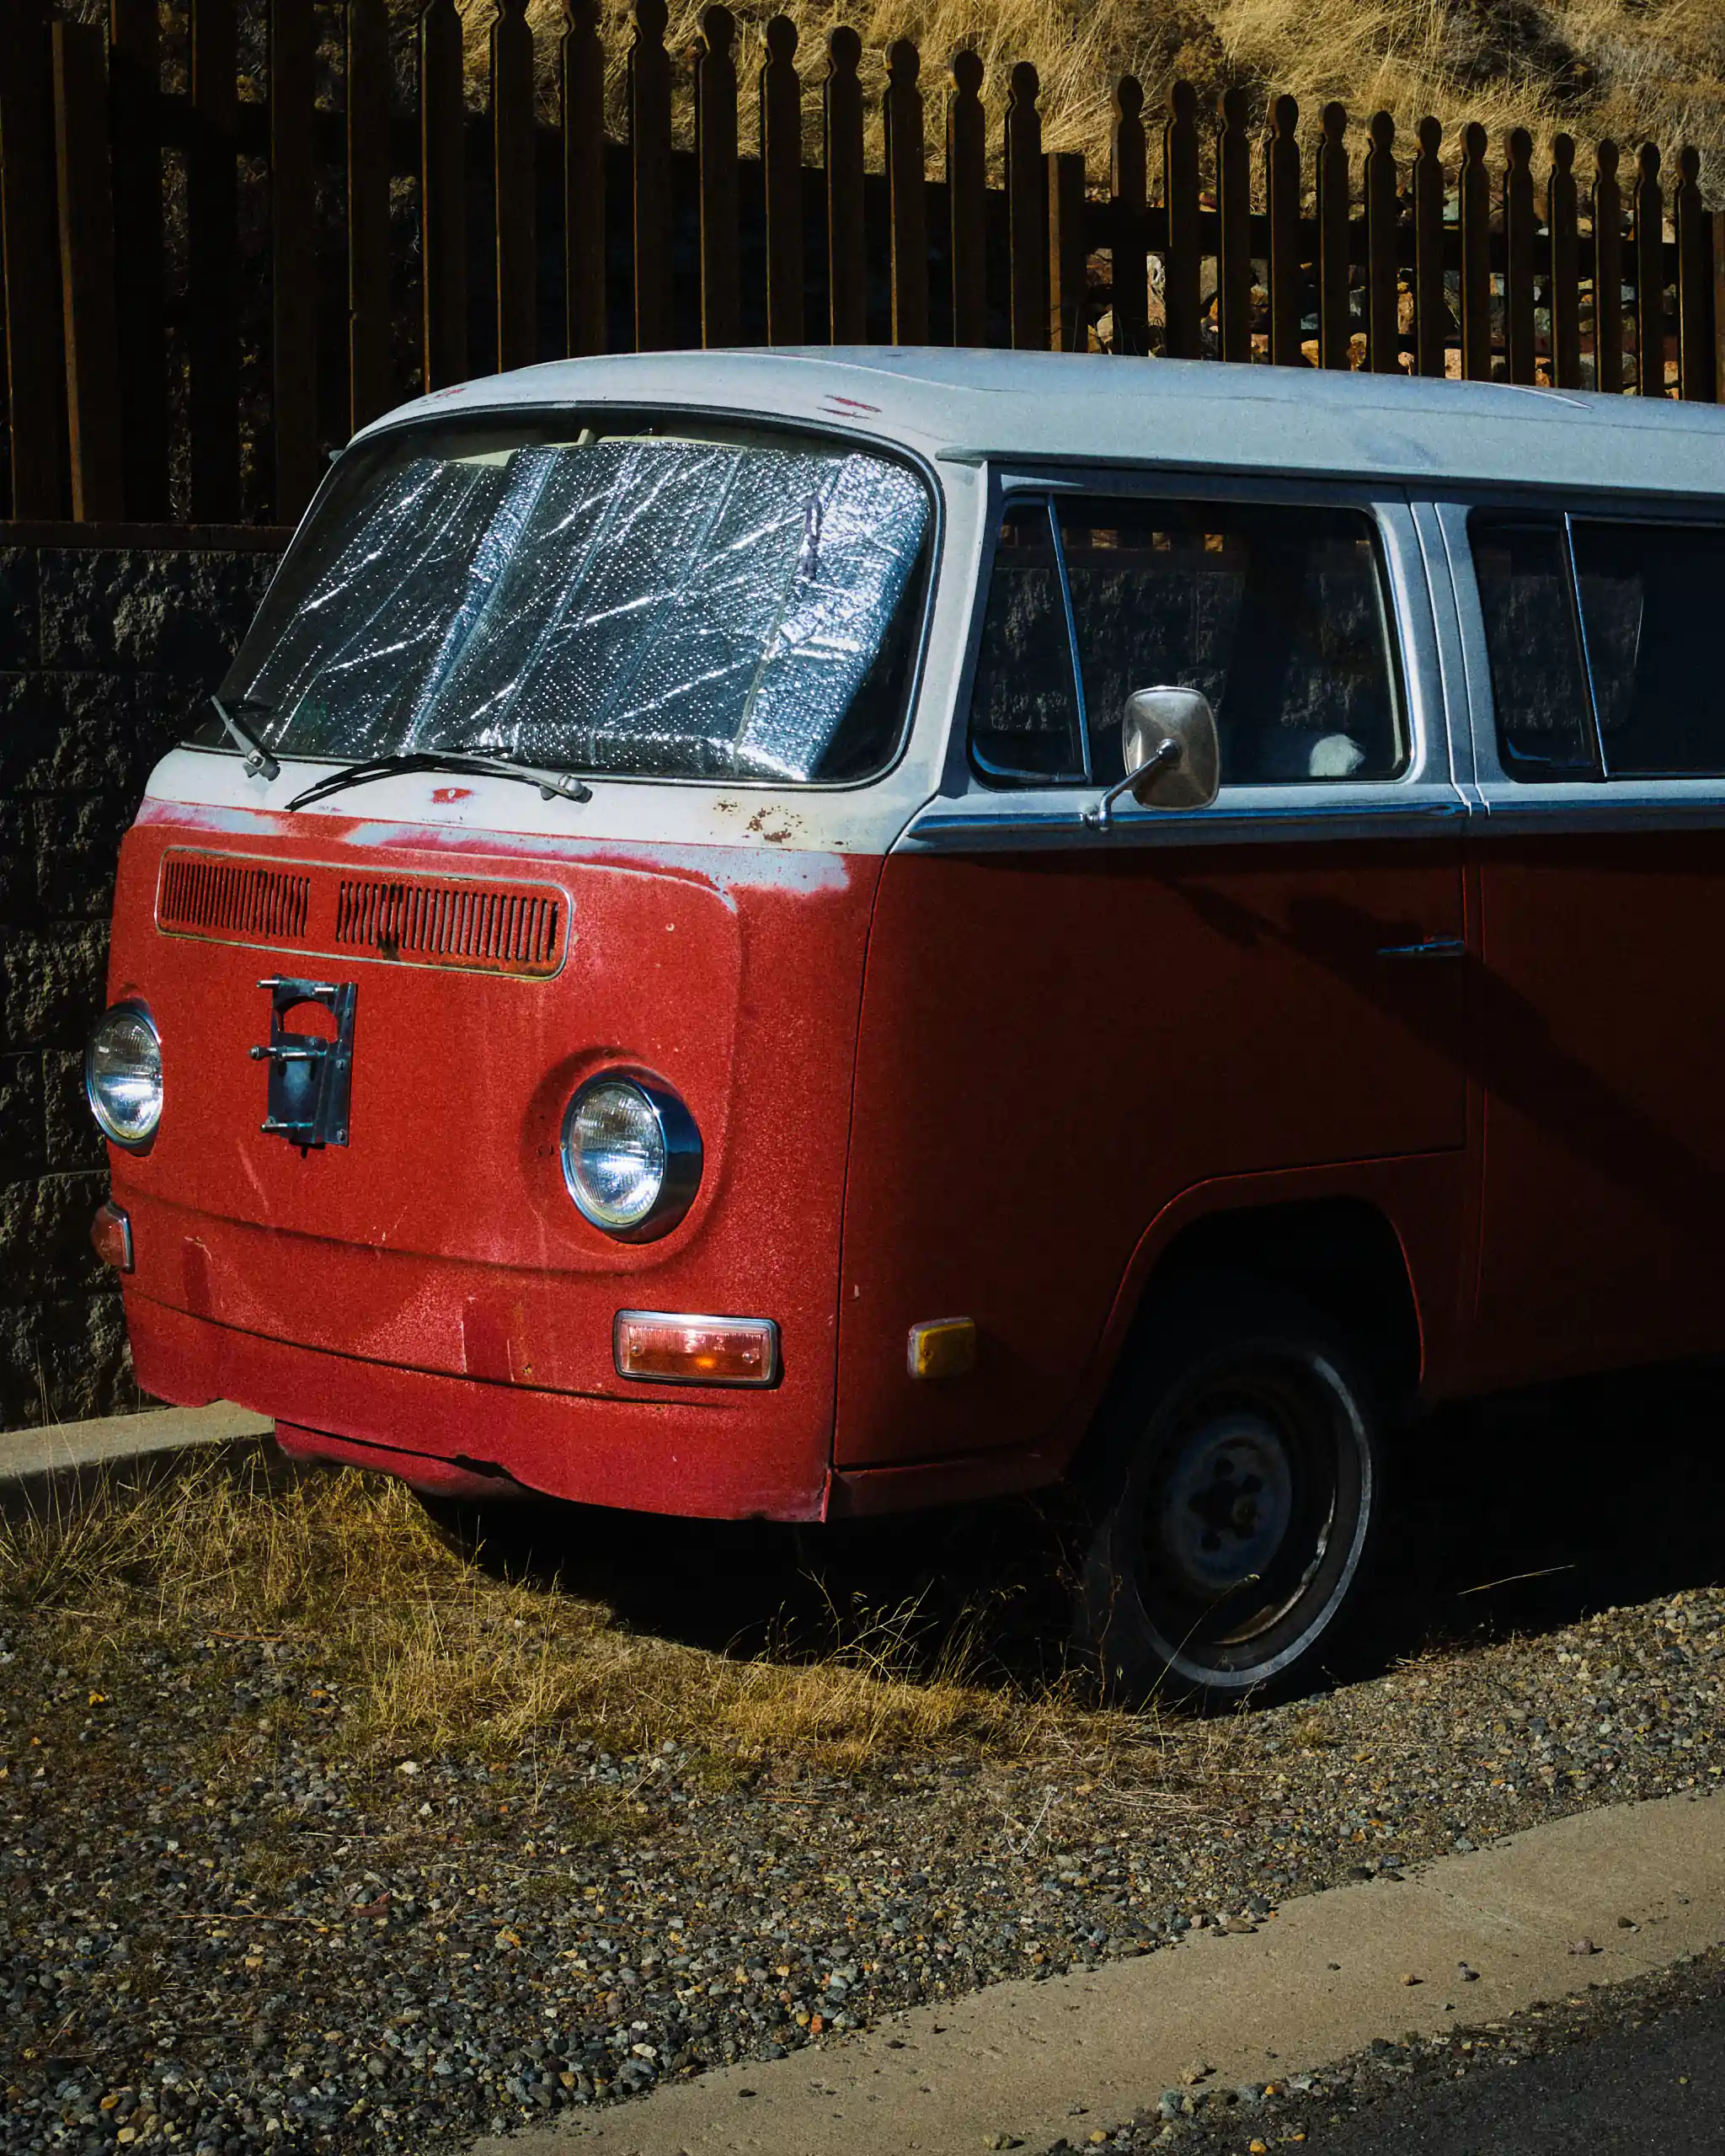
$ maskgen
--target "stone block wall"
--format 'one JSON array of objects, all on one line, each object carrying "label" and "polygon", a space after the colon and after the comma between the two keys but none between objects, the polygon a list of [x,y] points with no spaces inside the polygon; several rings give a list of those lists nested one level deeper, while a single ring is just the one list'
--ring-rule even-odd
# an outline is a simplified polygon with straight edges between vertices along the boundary
[{"label": "stone block wall", "polygon": [[117,851],[152,766],[220,678],[275,567],[282,535],[264,531],[126,533],[0,526],[0,1429],[115,1412],[136,1405],[115,1282],[90,1251],[88,1225],[107,1187],[104,1149],[83,1097],[81,1044],[104,996],[108,924]]}]

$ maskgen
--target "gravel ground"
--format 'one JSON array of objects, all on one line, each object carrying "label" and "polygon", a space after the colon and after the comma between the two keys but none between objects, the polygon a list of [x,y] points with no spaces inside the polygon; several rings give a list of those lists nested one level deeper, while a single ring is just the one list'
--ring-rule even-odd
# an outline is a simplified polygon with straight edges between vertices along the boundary
[{"label": "gravel ground", "polygon": [[[1453,2036],[1380,2038],[1359,2054],[1314,2073],[1236,2088],[1217,2087],[1210,2074],[1166,2092],[1134,2121],[1092,2125],[1087,2115],[1046,2156],[1076,2156],[1101,2146],[1127,2156],[1177,2145],[1183,2156],[1263,2156],[1287,2146],[1303,2144],[1309,2156],[1343,2156],[1417,2146],[1509,2149],[1656,2148],[1666,2144],[1653,2118],[1656,2092],[1642,2084],[1648,2057],[1662,2052],[1662,2038],[1690,2033],[1698,2009],[1713,2009],[1725,1993],[1725,1950],[1621,1985],[1585,1990]],[[1706,2063],[1704,2128],[1691,2145],[1717,2148],[1718,2109],[1717,2039],[1704,2025],[1698,2047]],[[1513,2070],[1527,2067],[1561,2101],[1507,2083]],[[1608,2057],[1581,2062],[1578,2053],[1605,2046]],[[1507,2116],[1532,2110],[1538,2124]]]},{"label": "gravel ground", "polygon": [[[1668,1483],[1669,1534],[1649,1560],[1658,1571],[1714,1500],[1712,1418],[1684,1451],[1648,1452],[1645,1487],[1585,1475],[1572,1487],[1605,1492],[1603,1540],[1557,1523],[1556,1543],[1489,1539],[1489,1505],[1462,1472],[1468,1569],[1538,1558],[1495,1628],[1465,1586],[1384,1604],[1378,1652],[1419,1612],[1420,1636],[1393,1668],[1313,1700],[1215,1723],[1146,1725],[1139,1748],[1047,1744],[1032,1758],[955,1732],[934,1751],[879,1748],[852,1774],[823,1773],[808,1748],[750,1758],[713,1742],[668,1741],[608,1749],[561,1730],[489,1758],[458,1743],[393,1753],[349,1738],[361,1707],[351,1673],[314,1631],[260,1636],[190,1620],[138,1631],[63,1609],[0,1609],[0,2149],[451,2148],[475,2132],[630,2095],[706,2064],[832,2041],[885,2011],[985,1984],[1148,1951],[1195,1924],[1248,1925],[1284,1898],[1598,1804],[1708,1785],[1724,1773],[1725,1589],[1701,1585],[1577,1614],[1525,1598],[1573,1592],[1578,1605],[1642,1573],[1602,1561]],[[1420,1550],[1441,1571],[1439,1492]]]}]

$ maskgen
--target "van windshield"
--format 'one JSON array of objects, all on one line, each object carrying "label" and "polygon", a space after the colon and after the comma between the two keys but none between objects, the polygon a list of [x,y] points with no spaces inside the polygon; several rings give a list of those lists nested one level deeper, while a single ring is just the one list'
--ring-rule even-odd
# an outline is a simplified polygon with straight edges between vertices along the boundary
[{"label": "van windshield", "polygon": [[[288,555],[219,693],[277,755],[343,760],[427,751],[482,753],[533,765],[628,775],[808,782],[864,776],[891,759],[901,731],[932,505],[924,483],[905,465],[840,444],[759,430],[673,432],[666,420],[601,434],[561,417],[548,428],[387,435],[347,459]],[[214,747],[225,739],[213,718],[198,741]]]}]

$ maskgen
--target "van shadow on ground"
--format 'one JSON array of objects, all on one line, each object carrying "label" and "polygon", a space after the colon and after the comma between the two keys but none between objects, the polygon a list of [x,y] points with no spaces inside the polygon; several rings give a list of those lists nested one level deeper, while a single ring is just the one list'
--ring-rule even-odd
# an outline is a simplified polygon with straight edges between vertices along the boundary
[{"label": "van shadow on ground", "polygon": [[[1394,1456],[1391,1519],[1368,1620],[1335,1677],[1365,1677],[1419,1649],[1557,1630],[1599,1609],[1644,1602],[1725,1577],[1725,1363],[1616,1376],[1447,1410],[1402,1441]],[[911,1665],[932,1668],[961,1641],[983,1669],[1019,1682],[1048,1680],[1066,1668],[1065,1559],[1071,1523],[1060,1502],[1012,1502],[822,1530],[683,1521],[564,1507],[508,1508],[489,1518],[488,1566],[606,1603],[631,1629],[729,1653],[795,1657],[882,1638],[884,1620]]]}]

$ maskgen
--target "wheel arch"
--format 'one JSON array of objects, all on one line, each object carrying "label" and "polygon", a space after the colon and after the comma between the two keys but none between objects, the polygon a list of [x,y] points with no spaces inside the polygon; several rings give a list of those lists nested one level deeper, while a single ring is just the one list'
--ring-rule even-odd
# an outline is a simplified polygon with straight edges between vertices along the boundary
[{"label": "wheel arch", "polygon": [[[1296,1293],[1348,1334],[1379,1388],[1384,1405],[1398,1419],[1410,1409],[1419,1386],[1423,1351],[1420,1305],[1403,1242],[1386,1211],[1367,1198],[1338,1193],[1210,1209],[1186,1221],[1156,1253],[1139,1284],[1103,1396],[1110,1396],[1171,1291],[1202,1275],[1243,1276]],[[1081,1472],[1103,1417],[1097,1416],[1078,1445],[1071,1467]]]}]

